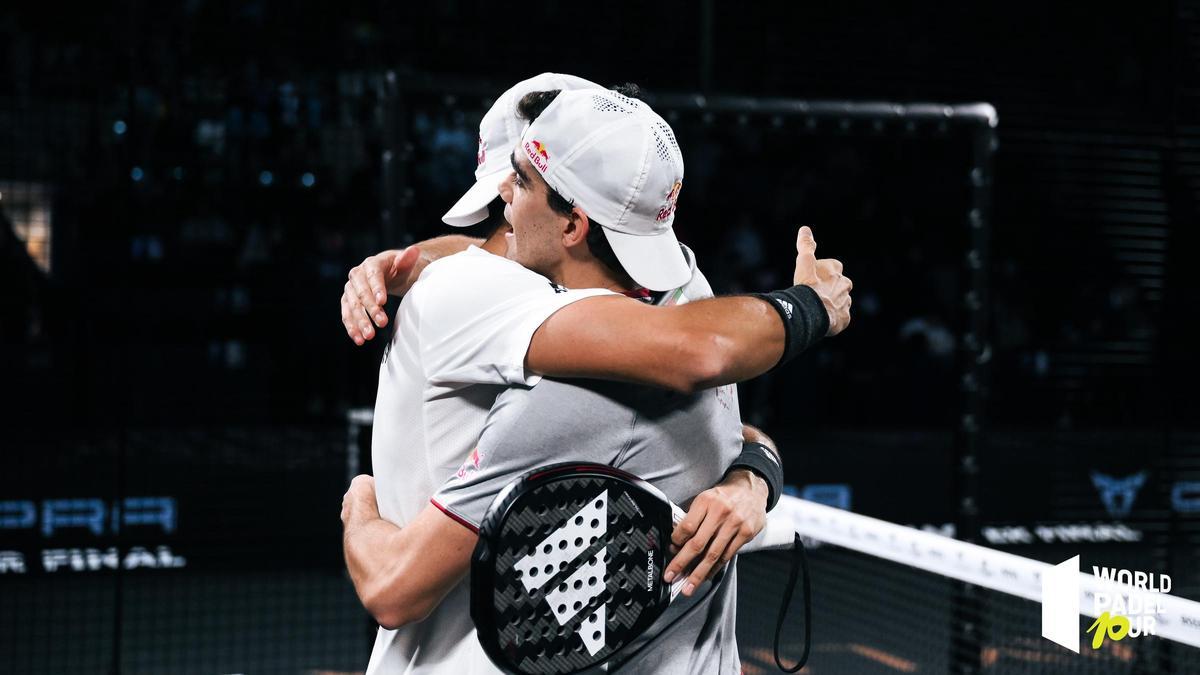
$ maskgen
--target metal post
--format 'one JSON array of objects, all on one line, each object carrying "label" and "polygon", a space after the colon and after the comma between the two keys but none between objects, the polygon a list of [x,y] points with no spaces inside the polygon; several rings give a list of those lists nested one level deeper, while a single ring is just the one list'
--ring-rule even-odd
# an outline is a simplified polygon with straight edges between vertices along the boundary
[{"label": "metal post", "polygon": [[[979,499],[979,455],[983,442],[991,357],[989,260],[990,256],[990,222],[993,156],[997,148],[996,126],[998,121],[994,109],[988,106],[978,110],[971,130],[971,157],[968,179],[970,195],[966,220],[968,248],[965,255],[967,290],[963,297],[964,315],[960,356],[963,401],[960,423],[954,435],[956,478],[955,498],[957,502],[956,538],[975,543],[980,534]],[[965,675],[973,675],[981,670],[982,623],[984,619],[978,588],[968,583],[958,583],[952,600],[951,659],[953,671]]]},{"label": "metal post", "polygon": [[360,440],[362,428],[371,426],[373,422],[373,408],[354,408],[347,411],[346,461],[347,477],[347,486],[362,470]]},{"label": "metal post", "polygon": [[395,246],[400,236],[397,220],[400,216],[399,195],[403,185],[404,176],[397,170],[398,164],[400,125],[400,98],[396,72],[389,70],[384,74],[382,98],[383,149],[381,160],[381,194],[380,233],[383,247]]}]

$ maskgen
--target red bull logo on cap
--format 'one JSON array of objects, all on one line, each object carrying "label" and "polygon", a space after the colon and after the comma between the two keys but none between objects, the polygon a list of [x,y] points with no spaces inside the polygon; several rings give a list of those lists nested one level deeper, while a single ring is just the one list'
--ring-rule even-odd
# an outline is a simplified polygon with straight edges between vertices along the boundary
[{"label": "red bull logo on cap", "polygon": [[682,186],[681,181],[676,181],[672,187],[667,196],[665,205],[659,211],[656,219],[659,223],[669,218],[675,212],[678,197]]},{"label": "red bull logo on cap", "polygon": [[524,147],[530,160],[533,164],[540,172],[545,173],[548,167],[548,160],[549,156],[545,145],[536,140],[532,140],[525,143]]}]

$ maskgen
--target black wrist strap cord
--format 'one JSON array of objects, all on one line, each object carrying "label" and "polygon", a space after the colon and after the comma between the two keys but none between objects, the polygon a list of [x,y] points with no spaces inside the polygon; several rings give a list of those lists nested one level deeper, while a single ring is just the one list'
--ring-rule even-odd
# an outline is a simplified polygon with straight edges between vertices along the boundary
[{"label": "black wrist strap cord", "polygon": [[[811,594],[809,570],[805,550],[799,534],[795,534],[789,579],[782,600],[777,622],[774,643],[774,657],[776,665],[781,671],[789,673],[796,673],[806,665],[811,649]],[[804,616],[804,650],[798,662],[792,667],[785,667],[780,656],[780,639],[788,608],[790,604],[797,579],[797,572],[803,570]]]}]

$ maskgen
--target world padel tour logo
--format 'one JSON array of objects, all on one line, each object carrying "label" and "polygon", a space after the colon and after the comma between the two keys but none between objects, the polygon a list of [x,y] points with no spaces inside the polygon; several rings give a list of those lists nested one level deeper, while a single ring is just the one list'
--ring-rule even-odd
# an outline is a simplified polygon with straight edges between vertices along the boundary
[{"label": "world padel tour logo", "polygon": [[545,173],[548,167],[548,163],[549,155],[545,145],[536,140],[533,140],[525,142],[524,147],[532,163],[541,173]]},{"label": "world padel tour logo", "polygon": [[[1093,575],[1097,581],[1094,592],[1087,594],[1092,606],[1089,615],[1096,617],[1087,630],[1091,637],[1091,649],[1100,649],[1107,640],[1117,641],[1158,634],[1159,616],[1164,613],[1163,599],[1172,589],[1172,578],[1165,574],[1093,566]],[[1046,571],[1042,578],[1042,636],[1079,654],[1080,578],[1078,555]]]}]

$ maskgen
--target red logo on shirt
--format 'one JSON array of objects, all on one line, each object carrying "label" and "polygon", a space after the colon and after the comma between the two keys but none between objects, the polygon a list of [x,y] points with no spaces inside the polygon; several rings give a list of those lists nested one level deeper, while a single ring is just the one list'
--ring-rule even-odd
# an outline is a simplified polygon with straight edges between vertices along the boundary
[{"label": "red logo on shirt", "polygon": [[469,471],[478,470],[480,467],[482,456],[477,447],[471,453],[466,461],[460,468],[456,474],[457,477],[461,479],[465,477]]}]

